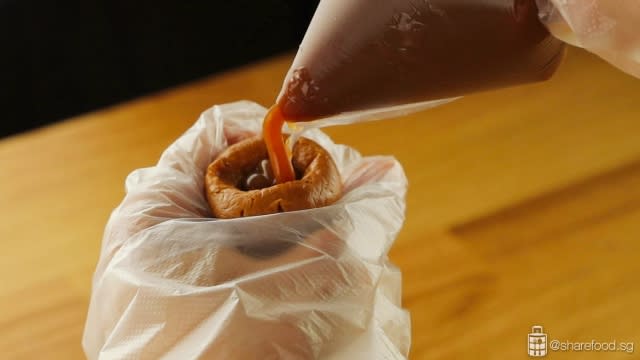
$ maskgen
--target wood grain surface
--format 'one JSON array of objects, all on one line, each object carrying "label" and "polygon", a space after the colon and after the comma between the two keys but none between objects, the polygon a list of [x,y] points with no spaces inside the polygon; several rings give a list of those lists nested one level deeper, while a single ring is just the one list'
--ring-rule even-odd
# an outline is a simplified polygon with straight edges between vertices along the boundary
[{"label": "wood grain surface", "polygon": [[[402,161],[410,182],[406,223],[390,256],[404,272],[404,305],[411,311],[413,340],[411,359],[527,359],[527,336],[532,325],[543,325],[550,338],[571,341],[611,341],[640,343],[640,82],[614,69],[584,51],[572,50],[558,73],[550,82],[474,95],[430,111],[386,121],[326,129],[336,142],[350,144],[365,154],[390,154]],[[0,141],[0,241],[0,359],[83,359],[80,341],[89,298],[91,277],[99,254],[102,231],[110,213],[124,195],[124,179],[131,170],[155,164],[162,151],[212,105],[246,98],[268,106],[273,101],[291,58],[284,56],[64,122],[60,124]],[[554,352],[548,359],[625,359],[640,357],[640,348],[633,352]]]}]

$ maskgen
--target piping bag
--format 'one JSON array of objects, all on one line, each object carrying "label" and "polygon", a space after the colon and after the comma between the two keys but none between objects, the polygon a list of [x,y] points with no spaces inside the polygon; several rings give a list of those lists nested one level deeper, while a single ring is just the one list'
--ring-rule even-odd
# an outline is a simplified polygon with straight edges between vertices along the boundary
[{"label": "piping bag", "polygon": [[[295,174],[290,159],[292,145],[303,132],[310,128],[374,120],[403,115],[444,104],[466,94],[546,80],[552,76],[563,59],[565,46],[563,42],[553,37],[539,19],[536,0],[321,0],[293,62],[275,104],[265,118],[263,132],[273,172],[278,183],[295,180]],[[285,143],[281,138],[285,122],[293,133]]]},{"label": "piping bag", "polygon": [[287,122],[298,122],[297,126],[310,127],[354,123],[402,115],[440,105],[470,93],[541,81],[551,77],[561,62],[564,54],[564,43],[552,36],[540,21],[535,0],[321,0],[282,87],[275,104]]}]

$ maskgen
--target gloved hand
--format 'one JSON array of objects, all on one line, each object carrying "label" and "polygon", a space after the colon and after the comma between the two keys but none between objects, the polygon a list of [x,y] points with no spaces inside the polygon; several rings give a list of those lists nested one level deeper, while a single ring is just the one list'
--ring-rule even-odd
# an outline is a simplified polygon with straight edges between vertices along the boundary
[{"label": "gloved hand", "polygon": [[540,11],[540,17],[554,35],[565,42],[584,48],[598,55],[620,69],[636,77],[640,77],[640,0],[536,0]]},{"label": "gloved hand", "polygon": [[135,171],[127,178],[125,199],[112,214],[105,231],[100,260],[94,278],[91,302],[82,344],[89,359],[405,359],[409,350],[410,326],[408,314],[400,306],[400,272],[388,262],[386,254],[404,220],[406,180],[402,169],[395,159],[384,157],[363,158],[349,147],[334,144],[317,129],[305,134],[330,152],[342,176],[345,188],[343,199],[331,206],[303,211],[227,220],[211,219],[204,191],[204,174],[209,163],[227,146],[259,132],[266,109],[248,101],[215,107],[205,112],[194,126],[166,150],[156,166]]}]

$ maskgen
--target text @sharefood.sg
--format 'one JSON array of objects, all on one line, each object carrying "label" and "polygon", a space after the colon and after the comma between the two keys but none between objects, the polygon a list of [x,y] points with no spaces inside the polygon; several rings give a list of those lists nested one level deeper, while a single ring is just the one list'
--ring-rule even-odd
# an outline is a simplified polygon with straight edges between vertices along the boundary
[{"label": "text @sharefood.sg", "polygon": [[546,357],[551,352],[617,352],[629,354],[633,354],[635,349],[634,342],[628,342],[620,341],[616,339],[612,339],[608,341],[601,341],[593,339],[589,341],[575,341],[551,339],[544,330],[543,326],[536,325],[531,328],[531,333],[528,334],[528,355],[533,358],[542,357]]},{"label": "text @sharefood.sg", "polygon": [[625,352],[630,354],[634,352],[634,342],[620,342],[616,340],[605,342],[593,340],[586,342],[563,341],[554,339],[550,341],[549,346],[550,350],[564,352]]}]

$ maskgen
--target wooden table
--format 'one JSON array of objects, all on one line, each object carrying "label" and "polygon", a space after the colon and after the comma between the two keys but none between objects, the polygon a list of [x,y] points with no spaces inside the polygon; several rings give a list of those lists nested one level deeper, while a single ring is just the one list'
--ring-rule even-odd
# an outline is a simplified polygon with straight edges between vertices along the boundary
[{"label": "wooden table", "polygon": [[[596,341],[640,342],[640,81],[626,76],[584,52],[573,50],[555,78],[547,83],[475,95],[431,111],[388,121],[327,129],[336,142],[347,143],[367,154],[393,154],[404,164],[410,181],[407,220],[390,257],[404,272],[404,305],[411,310],[413,326],[412,359],[526,359],[527,335],[532,325],[543,325],[550,338],[571,341]],[[124,177],[133,169],[154,164],[163,149],[193,123],[201,112],[213,104],[248,98],[268,106],[274,98],[291,57],[285,56],[78,118],[0,142],[0,203],[2,207],[0,267],[0,352],[2,359],[83,359],[80,342],[90,291],[90,280],[99,253],[102,230],[110,212],[122,199]],[[629,353],[553,353],[548,358],[604,359],[630,359]]]}]

